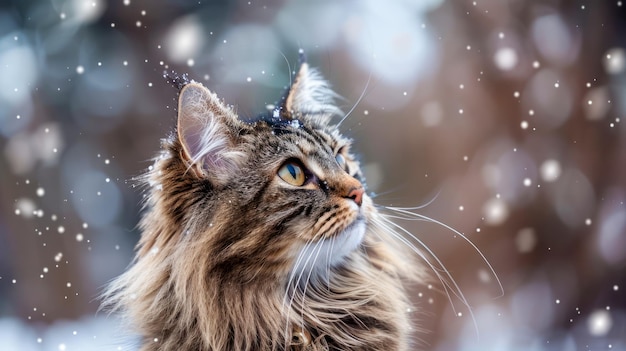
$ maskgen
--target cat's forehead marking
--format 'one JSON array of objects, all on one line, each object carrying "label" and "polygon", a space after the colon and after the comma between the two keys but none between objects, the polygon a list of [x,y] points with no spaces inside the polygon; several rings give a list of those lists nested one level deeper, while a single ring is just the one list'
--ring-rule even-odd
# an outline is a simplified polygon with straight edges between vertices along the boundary
[{"label": "cat's forehead marking", "polygon": [[336,152],[339,148],[340,141],[335,139],[333,136],[324,132],[313,133],[308,134],[307,132],[306,137],[300,137],[296,145],[302,154],[304,163],[311,172],[321,179],[327,179],[335,162]]},{"label": "cat's forehead marking", "polygon": [[318,146],[317,150],[320,147],[327,151],[332,153],[336,142],[334,138],[333,138],[328,134],[320,130],[314,129],[303,128],[304,133],[311,137],[315,140],[314,146]]},{"label": "cat's forehead marking", "polygon": [[298,145],[307,148],[302,150],[305,153],[309,153],[309,150],[324,150],[329,153],[333,153],[338,142],[335,137],[327,132],[303,124],[296,127],[292,125],[279,124],[268,124],[272,135],[290,144]]}]

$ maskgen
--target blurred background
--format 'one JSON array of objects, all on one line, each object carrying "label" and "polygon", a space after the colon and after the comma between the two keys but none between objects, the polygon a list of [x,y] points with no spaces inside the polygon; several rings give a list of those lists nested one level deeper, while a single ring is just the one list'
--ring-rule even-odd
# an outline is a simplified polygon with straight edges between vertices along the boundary
[{"label": "blurred background", "polygon": [[[0,350],[133,350],[115,318],[98,311],[98,292],[131,263],[142,194],[131,182],[149,166],[162,138],[174,129],[177,91],[161,77],[164,70],[173,69],[205,84],[246,116],[256,115],[279,97],[296,65],[300,47],[341,96],[340,107],[350,114],[341,129],[356,141],[371,193],[379,205],[403,207],[424,206],[414,211],[452,226],[475,244],[479,251],[453,231],[427,221],[398,221],[428,246],[459,286],[447,294],[441,282],[412,289],[418,324],[429,332],[416,334],[417,345],[426,350],[626,350],[626,3],[620,0],[418,0],[366,1],[244,0],[234,1],[114,0],[1,0],[0,5]],[[428,257],[433,264],[444,270],[434,257]]]}]

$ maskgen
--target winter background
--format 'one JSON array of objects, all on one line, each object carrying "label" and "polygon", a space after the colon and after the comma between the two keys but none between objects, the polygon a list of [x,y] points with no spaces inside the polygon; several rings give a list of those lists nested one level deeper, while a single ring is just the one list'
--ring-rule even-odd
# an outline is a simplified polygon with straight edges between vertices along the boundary
[{"label": "winter background", "polygon": [[416,211],[458,229],[480,249],[480,253],[453,231],[427,221],[400,222],[427,245],[459,286],[447,293],[441,283],[414,289],[415,318],[429,333],[419,334],[420,346],[428,350],[626,350],[626,81],[626,4],[619,0],[420,0],[366,1],[244,0],[234,1],[114,0],[1,0],[0,5],[0,350],[133,350],[133,342],[116,318],[98,310],[98,292],[131,262],[142,195],[130,181],[148,167],[161,139],[174,128],[176,92],[162,77],[164,69],[173,69],[205,84],[245,115],[254,115],[275,101],[289,80],[301,47],[343,98],[339,103],[345,112],[353,110],[341,129],[355,140],[372,194],[380,205],[424,206]]}]

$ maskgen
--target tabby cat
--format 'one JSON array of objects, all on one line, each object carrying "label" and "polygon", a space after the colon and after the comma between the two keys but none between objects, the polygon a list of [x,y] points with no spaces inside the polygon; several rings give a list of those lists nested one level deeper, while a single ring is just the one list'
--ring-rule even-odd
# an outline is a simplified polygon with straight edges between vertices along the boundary
[{"label": "tabby cat", "polygon": [[162,142],[162,151],[144,179],[147,187],[146,208],[141,223],[142,235],[132,267],[115,281],[105,295],[105,304],[115,310],[121,310],[142,338],[141,350],[212,350],[341,350],[384,351],[413,350],[410,304],[405,287],[407,283],[424,281],[423,270],[404,249],[408,244],[378,210],[366,192],[359,164],[350,150],[351,141],[339,133],[337,119],[344,117],[334,103],[335,95],[317,71],[302,60],[291,86],[274,109],[251,120],[240,119],[234,111],[200,83],[179,79],[178,115],[176,132]]}]

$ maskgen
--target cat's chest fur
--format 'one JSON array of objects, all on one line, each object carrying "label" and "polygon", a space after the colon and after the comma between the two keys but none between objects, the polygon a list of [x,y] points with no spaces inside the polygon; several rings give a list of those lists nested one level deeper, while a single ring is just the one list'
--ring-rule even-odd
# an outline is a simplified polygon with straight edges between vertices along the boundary
[{"label": "cat's chest fur", "polygon": [[132,327],[143,338],[141,350],[353,350],[390,351],[411,349],[410,305],[403,283],[420,279],[421,272],[397,243],[366,192],[358,162],[350,152],[350,143],[330,121],[341,112],[331,103],[334,95],[317,73],[303,62],[294,82],[275,111],[252,120],[244,121],[199,83],[183,82],[179,99],[177,132],[163,142],[163,149],[144,181],[148,186],[146,209],[141,222],[142,235],[134,265],[113,283],[105,296],[108,305],[125,313]]}]

